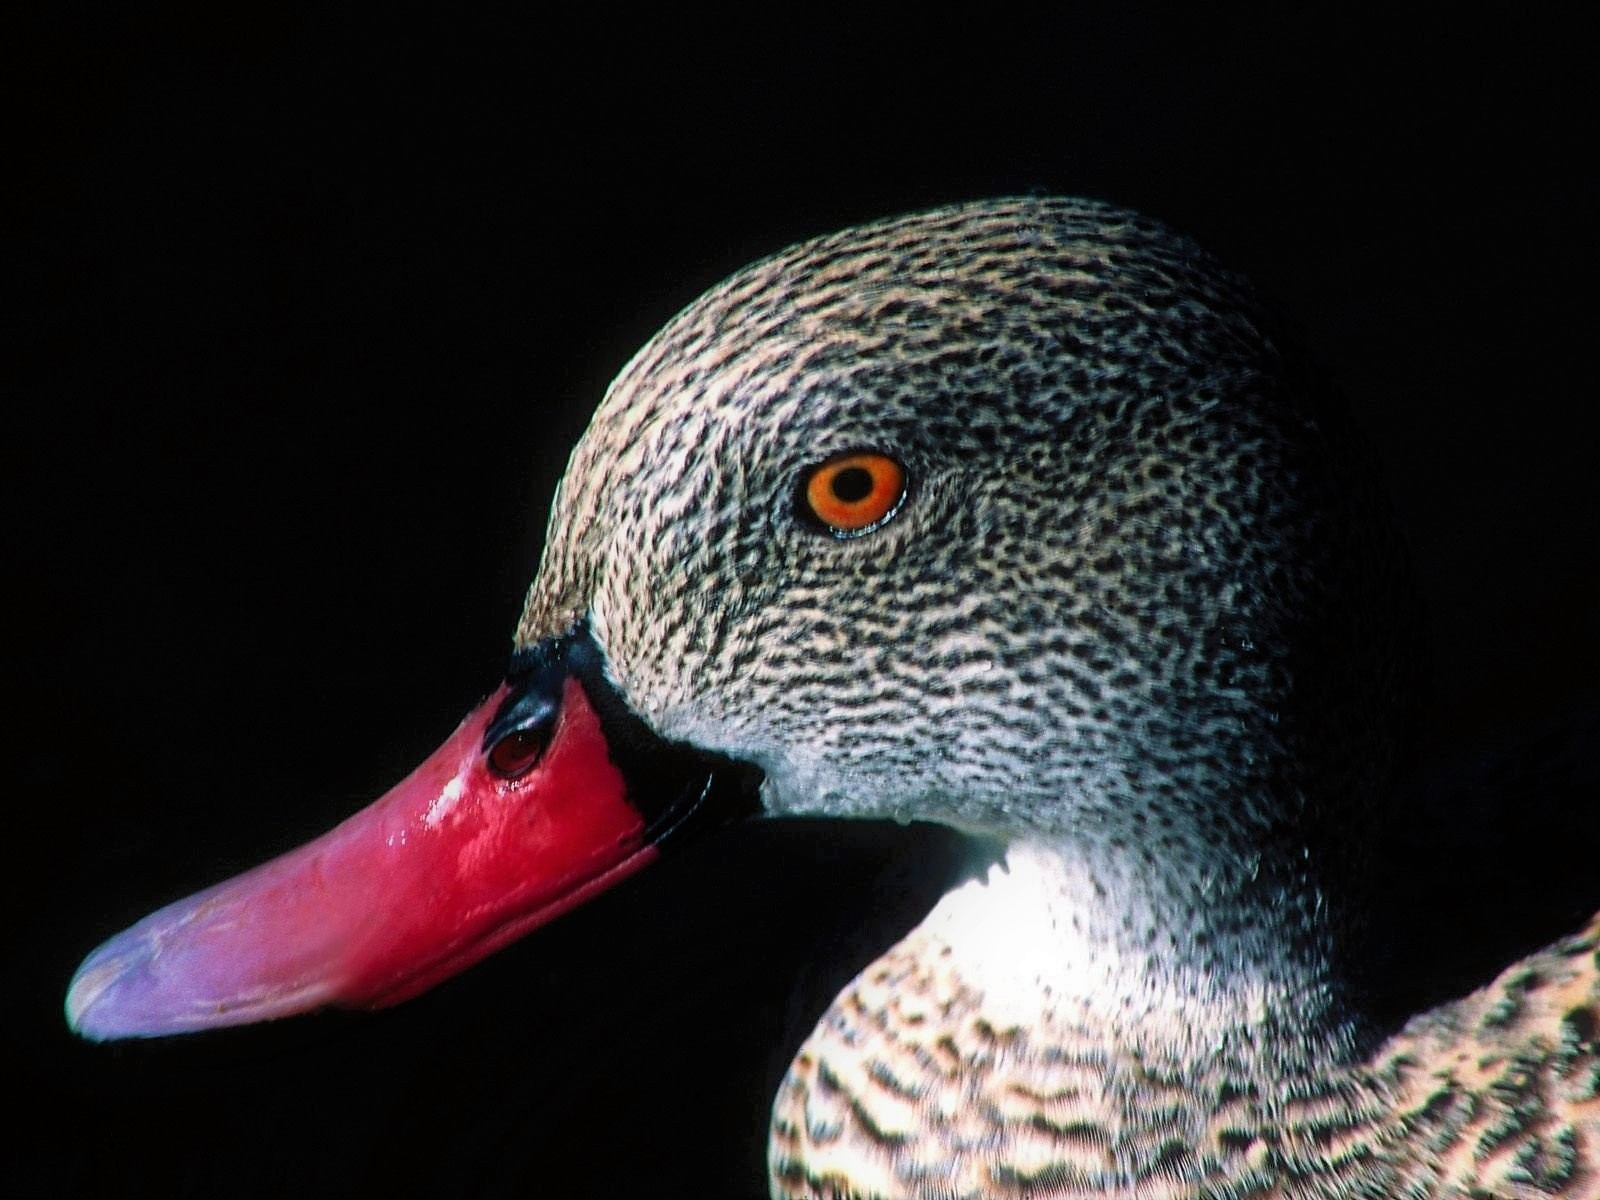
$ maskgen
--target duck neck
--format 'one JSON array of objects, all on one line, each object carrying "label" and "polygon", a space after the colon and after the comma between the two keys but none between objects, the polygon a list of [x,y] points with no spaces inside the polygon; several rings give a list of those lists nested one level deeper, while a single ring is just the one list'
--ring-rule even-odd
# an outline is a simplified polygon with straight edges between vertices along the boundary
[{"label": "duck neck", "polygon": [[1262,857],[1185,862],[1181,855],[1156,861],[1146,854],[1068,838],[1010,841],[986,870],[945,896],[924,926],[926,932],[945,945],[963,982],[983,994],[984,1011],[998,1021],[1026,1027],[1057,1020],[1097,1031],[1114,1045],[1180,1063],[1222,1047],[1277,1074],[1301,1066],[1310,1071],[1351,1057],[1365,1027],[1339,970],[1344,912],[1304,866],[1286,868]]}]

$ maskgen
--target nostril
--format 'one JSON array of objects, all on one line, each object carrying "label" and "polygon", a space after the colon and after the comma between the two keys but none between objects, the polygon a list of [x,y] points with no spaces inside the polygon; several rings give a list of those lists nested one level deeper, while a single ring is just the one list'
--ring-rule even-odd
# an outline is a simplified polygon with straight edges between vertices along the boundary
[{"label": "nostril", "polygon": [[561,708],[563,693],[569,675],[566,661],[571,642],[571,635],[546,640],[515,655],[507,676],[508,691],[484,732],[482,747],[489,769],[504,779],[517,779],[539,764],[552,739]]},{"label": "nostril", "polygon": [[487,758],[491,769],[503,778],[514,779],[524,775],[538,763],[549,741],[549,723],[543,723],[534,727],[513,730],[495,742],[488,752]]}]

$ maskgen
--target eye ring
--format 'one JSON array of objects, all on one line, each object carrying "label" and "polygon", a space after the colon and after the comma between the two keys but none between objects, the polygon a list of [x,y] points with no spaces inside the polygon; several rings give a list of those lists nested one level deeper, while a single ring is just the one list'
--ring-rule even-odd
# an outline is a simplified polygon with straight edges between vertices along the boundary
[{"label": "eye ring", "polygon": [[798,506],[803,515],[835,537],[843,539],[863,536],[881,527],[898,513],[908,492],[905,468],[893,457],[874,451],[858,451],[835,456],[809,469],[802,481],[798,498]]}]

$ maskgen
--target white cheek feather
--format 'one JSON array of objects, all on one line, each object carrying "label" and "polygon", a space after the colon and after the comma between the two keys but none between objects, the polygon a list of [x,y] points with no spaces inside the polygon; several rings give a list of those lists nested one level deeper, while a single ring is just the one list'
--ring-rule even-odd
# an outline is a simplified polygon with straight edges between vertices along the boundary
[{"label": "white cheek feather", "polygon": [[1115,949],[1090,942],[1072,910],[1094,892],[1088,878],[1072,878],[1074,871],[1057,856],[1018,842],[982,876],[949,892],[932,911],[921,928],[949,946],[955,968],[963,980],[983,993],[985,1014],[1010,1026],[1030,1026],[1059,1002],[1101,995],[1120,972]]},{"label": "white cheek feather", "polygon": [[1003,859],[989,867],[986,874],[951,891],[940,901],[920,928],[949,947],[952,964],[964,982],[983,993],[984,1010],[996,1020],[1019,1027],[1037,1026],[1048,1014],[1112,1016],[1125,1026],[1187,1030],[1204,1003],[1226,992],[1229,1006],[1251,1023],[1267,1017],[1271,987],[1243,962],[1224,980],[1179,955],[1152,957],[1152,947],[1123,945],[1117,930],[1155,925],[1161,918],[1135,880],[1119,879],[1115,870],[1091,873],[1081,858],[1045,843],[1020,840],[1010,844]]}]

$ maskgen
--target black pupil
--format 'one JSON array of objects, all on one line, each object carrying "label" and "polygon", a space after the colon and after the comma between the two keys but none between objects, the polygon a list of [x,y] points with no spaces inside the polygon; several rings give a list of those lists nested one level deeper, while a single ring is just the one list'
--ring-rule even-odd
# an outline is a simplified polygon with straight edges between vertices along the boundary
[{"label": "black pupil", "polygon": [[845,503],[857,503],[867,498],[873,490],[873,479],[871,474],[865,467],[852,466],[839,471],[831,480],[831,490],[836,499]]}]

